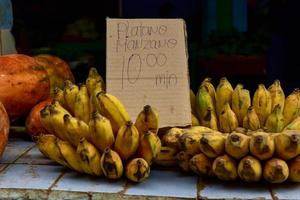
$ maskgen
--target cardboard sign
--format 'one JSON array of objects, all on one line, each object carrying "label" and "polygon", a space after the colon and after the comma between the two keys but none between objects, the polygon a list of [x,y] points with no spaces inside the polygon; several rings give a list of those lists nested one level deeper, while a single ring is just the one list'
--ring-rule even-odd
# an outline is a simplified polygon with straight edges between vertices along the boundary
[{"label": "cardboard sign", "polygon": [[146,104],[150,105],[158,110],[160,117],[160,127],[175,126],[185,126],[191,124],[191,111],[189,95],[189,82],[187,52],[185,22],[181,19],[107,19],[107,47],[106,72],[107,92],[116,96],[123,102],[133,121]]}]

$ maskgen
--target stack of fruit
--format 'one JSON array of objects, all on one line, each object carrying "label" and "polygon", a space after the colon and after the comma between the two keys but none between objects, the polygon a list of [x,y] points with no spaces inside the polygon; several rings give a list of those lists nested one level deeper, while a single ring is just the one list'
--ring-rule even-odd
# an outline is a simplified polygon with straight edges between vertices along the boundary
[{"label": "stack of fruit", "polygon": [[54,91],[52,102],[44,107],[40,112],[40,118],[42,126],[45,130],[43,134],[36,136],[37,148],[47,157],[62,165],[79,172],[97,176],[103,175],[110,179],[118,179],[123,175],[123,171],[127,178],[133,181],[138,182],[142,181],[148,177],[150,172],[150,165],[160,151],[161,147],[161,142],[157,135],[159,124],[158,114],[152,106],[146,105],[137,117],[135,123],[132,122],[125,108],[119,100],[114,96],[105,92],[105,85],[101,76],[97,73],[96,69],[91,68],[90,72],[85,84],[78,86],[69,81],[65,81],[65,86],[63,90],[58,88]]},{"label": "stack of fruit", "polygon": [[249,182],[259,181],[263,178],[267,181],[273,183],[281,183],[288,179],[300,183],[300,92],[298,88],[286,98],[278,80],[276,80],[267,90],[264,85],[260,84],[255,92],[251,102],[250,92],[242,87],[244,86],[239,84],[233,89],[230,83],[226,78],[222,78],[216,90],[207,77],[201,84],[196,96],[191,92],[191,99],[193,126],[189,128],[172,128],[161,135],[162,143],[161,151],[155,161],[156,164],[163,166],[172,166],[176,165],[180,166],[183,171],[192,171],[199,175],[214,176],[222,180],[235,180],[239,178],[244,181]]}]

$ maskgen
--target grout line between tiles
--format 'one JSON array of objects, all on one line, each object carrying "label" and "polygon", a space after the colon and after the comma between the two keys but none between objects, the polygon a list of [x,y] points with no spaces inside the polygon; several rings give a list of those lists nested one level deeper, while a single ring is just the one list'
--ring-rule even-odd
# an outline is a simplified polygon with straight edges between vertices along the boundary
[{"label": "grout line between tiles", "polygon": [[200,195],[201,191],[205,188],[205,185],[202,177],[199,176],[197,177],[196,190],[197,193],[196,194],[196,199],[199,200],[204,198]]},{"label": "grout line between tiles", "polygon": [[127,179],[125,183],[122,187],[124,188],[122,190],[118,192],[118,194],[125,195],[125,194],[130,186],[131,184]]},{"label": "grout line between tiles", "polygon": [[59,175],[50,186],[48,189],[49,193],[53,188],[59,181],[66,173],[66,172],[64,169]]},{"label": "grout line between tiles", "polygon": [[276,195],[276,194],[273,190],[272,186],[269,184],[268,187],[268,189],[270,193],[272,200],[279,200],[279,199]]}]

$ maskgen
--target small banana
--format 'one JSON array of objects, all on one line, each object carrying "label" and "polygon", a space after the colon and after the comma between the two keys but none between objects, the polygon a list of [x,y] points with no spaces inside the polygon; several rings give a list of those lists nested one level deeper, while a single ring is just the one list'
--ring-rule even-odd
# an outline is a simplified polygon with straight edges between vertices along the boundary
[{"label": "small banana", "polygon": [[250,137],[245,135],[241,133],[231,133],[227,138],[225,144],[225,149],[226,153],[236,159],[240,159],[248,154],[249,150],[249,145]]},{"label": "small banana", "polygon": [[202,133],[192,132],[190,133],[185,133],[179,137],[178,144],[179,148],[183,151],[184,151],[189,155],[193,155],[197,154],[201,152],[199,145],[200,140],[202,136]]},{"label": "small banana", "polygon": [[99,103],[97,98],[97,94],[102,91],[103,91],[102,86],[100,82],[96,82],[94,86],[92,91],[88,92],[90,93],[89,96],[90,94],[89,99],[90,103],[89,101],[90,115],[90,120],[92,117],[93,113],[97,111],[98,113],[98,105]]},{"label": "small banana", "polygon": [[266,126],[266,131],[269,132],[277,133],[281,132],[284,128],[284,119],[282,114],[280,104],[276,105],[271,113],[268,117],[266,121],[265,128]]},{"label": "small banana", "polygon": [[52,99],[59,102],[63,107],[64,105],[64,100],[65,102],[64,98],[64,94],[63,90],[58,87],[57,87],[55,88],[54,88],[52,96]]},{"label": "small banana", "polygon": [[280,112],[282,112],[284,108],[285,102],[285,95],[281,87],[280,81],[279,80],[275,80],[273,84],[268,88],[269,93],[270,91],[272,102],[272,110],[278,105],[280,105]]},{"label": "small banana", "polygon": [[98,72],[96,68],[92,67],[89,71],[88,78],[86,79],[86,83],[85,83],[87,87],[88,92],[90,96],[92,95],[94,91],[97,84],[99,84],[101,88],[102,91],[105,91],[105,83],[103,79]]},{"label": "small banana", "polygon": [[292,121],[292,122],[285,127],[285,130],[300,130],[300,116],[296,118]]},{"label": "small banana", "polygon": [[286,98],[283,112],[284,124],[285,126],[292,122],[293,120],[299,116],[300,116],[300,92],[299,88],[297,88]]},{"label": "small banana", "polygon": [[101,156],[100,154],[94,145],[89,142],[84,138],[83,137],[80,141],[80,142],[77,147],[77,151],[76,151],[80,158],[81,163],[81,167],[84,172],[91,175],[101,176],[102,174],[102,170],[100,166],[100,162]]},{"label": "small banana", "polygon": [[267,90],[263,84],[259,84],[257,89],[254,94],[252,102],[253,103],[253,107],[260,120],[260,126],[263,127],[264,127],[266,119],[268,117],[272,110],[272,100],[270,92]]},{"label": "small banana", "polygon": [[110,147],[108,148],[112,147],[115,141],[115,138],[113,132],[112,127],[109,120],[97,112],[94,112],[92,117],[89,122],[89,134],[90,132],[89,138],[90,136],[90,140],[102,153],[106,148]]},{"label": "small banana", "polygon": [[189,162],[189,168],[195,173],[199,175],[208,176],[212,176],[212,164],[208,157],[206,155],[202,153],[198,154],[197,154],[192,157]]},{"label": "small banana", "polygon": [[138,130],[138,131],[140,134],[141,135],[146,132],[149,131],[156,133],[158,132],[159,124],[159,117],[158,112],[154,108],[149,105],[145,105],[143,109],[138,115],[136,119],[135,125]]},{"label": "small banana", "polygon": [[226,103],[219,115],[219,126],[221,131],[226,133],[230,133],[235,130],[238,126],[238,120],[235,114],[231,109],[229,103]]},{"label": "small banana", "polygon": [[151,165],[153,160],[155,159],[160,152],[161,150],[161,142],[157,134],[148,131],[141,136],[140,142],[138,150],[138,154],[139,156],[147,161],[149,165]]},{"label": "small banana", "polygon": [[117,135],[114,146],[115,151],[119,154],[123,161],[128,159],[135,154],[139,146],[139,133],[137,129],[134,124],[130,121],[127,122],[122,126],[120,128]]},{"label": "small banana", "polygon": [[90,140],[89,133],[89,126],[84,122],[70,115],[67,114],[63,116],[64,124],[65,125],[64,127],[65,131],[64,131],[68,141],[75,147],[77,147],[80,141],[83,137],[89,140]]},{"label": "small banana", "polygon": [[99,92],[97,95],[98,103],[99,101],[98,108],[99,112],[104,116],[110,120],[115,136],[118,132],[119,128],[124,125],[128,121],[130,121],[130,117],[125,108],[123,104],[114,96],[110,94],[103,92]]},{"label": "small banana", "polygon": [[101,163],[101,168],[105,176],[110,179],[119,179],[123,174],[123,166],[122,161],[120,157],[117,152],[114,151],[109,148],[105,149],[102,155],[100,165]]},{"label": "small banana", "polygon": [[255,134],[254,132],[250,138],[250,142],[249,145],[250,153],[255,156],[260,160],[264,160],[268,159],[272,157],[275,150],[274,137],[269,134],[270,133],[260,132],[256,132]]},{"label": "small banana", "polygon": [[80,85],[79,91],[75,99],[74,106],[74,113],[75,117],[85,122],[85,123],[89,123],[90,113],[90,102],[88,93],[86,85],[82,84],[83,85]]},{"label": "small banana", "polygon": [[217,157],[214,161],[212,167],[214,175],[216,175],[220,180],[227,181],[231,181],[236,180],[238,176],[237,173],[237,168],[235,160],[225,154],[225,155]]},{"label": "small banana", "polygon": [[71,81],[67,80],[63,83],[65,84],[64,91],[64,99],[65,105],[69,112],[72,112],[70,113],[74,114],[74,105],[76,97],[79,91],[79,90],[78,86],[72,83]]},{"label": "small banana", "polygon": [[232,109],[234,113],[235,113],[238,120],[239,126],[242,126],[243,124],[243,120],[247,113],[248,109],[251,105],[251,101],[250,94],[249,90],[244,89],[242,84],[238,84],[234,90],[232,96]]},{"label": "small banana", "polygon": [[214,130],[218,131],[218,120],[215,112],[209,107],[207,109],[204,117],[200,123],[200,125],[210,128]]},{"label": "small banana", "polygon": [[285,131],[282,133],[280,133],[275,136],[275,146],[276,154],[281,158],[285,160],[288,160],[293,158],[300,154],[300,132],[291,130],[289,131]]},{"label": "small banana", "polygon": [[183,128],[183,131],[186,133],[194,133],[209,132],[213,132],[214,130],[210,128],[203,126],[194,126],[187,128]]},{"label": "small banana", "polygon": [[283,160],[275,158],[272,158],[266,162],[263,171],[263,176],[265,180],[271,183],[281,183],[288,179],[289,173],[289,169],[287,163]]},{"label": "small banana", "polygon": [[212,107],[215,108],[216,108],[216,92],[215,88],[211,82],[211,78],[208,77],[206,78],[202,81],[201,86],[204,86],[207,90],[209,94],[210,95],[214,106]]},{"label": "small banana", "polygon": [[255,109],[251,106],[250,106],[247,111],[247,113],[244,117],[243,122],[243,126],[244,128],[252,131],[256,131],[256,130],[260,129],[260,121],[258,115],[256,113]]},{"label": "small banana", "polygon": [[178,165],[177,164],[176,156],[178,152],[177,149],[170,147],[166,146],[162,146],[160,151],[157,156],[154,160],[154,164],[161,166],[169,167],[174,166]]},{"label": "small banana", "polygon": [[300,156],[295,157],[297,158],[292,159],[289,163],[289,180],[293,182],[300,182]]},{"label": "small banana", "polygon": [[178,149],[180,148],[179,143],[179,139],[184,133],[183,129],[174,127],[170,129],[162,136],[161,140],[162,144],[167,146],[172,147],[176,149]]},{"label": "small banana", "polygon": [[182,151],[180,152],[176,155],[176,158],[178,166],[182,169],[182,171],[186,172],[190,171],[189,162],[189,161],[191,157],[191,156],[186,153],[187,152]]},{"label": "small banana", "polygon": [[262,175],[262,167],[259,160],[251,156],[247,156],[240,160],[240,161],[238,165],[238,174],[241,180],[245,181],[246,182],[256,182],[260,180]]},{"label": "small banana", "polygon": [[199,147],[202,153],[204,153],[207,157],[212,158],[214,158],[224,153],[225,142],[225,138],[222,134],[216,133],[203,133],[201,138]]},{"label": "small banana", "polygon": [[49,111],[50,105],[46,105],[40,112],[41,119],[41,123],[43,127],[48,131],[46,132],[53,133],[54,133],[54,127],[53,127],[50,115],[50,109]]},{"label": "small banana", "polygon": [[216,111],[218,116],[220,115],[223,109],[223,108],[227,103],[230,104],[232,100],[233,89],[229,81],[224,77],[222,78],[221,78],[216,90]]},{"label": "small banana", "polygon": [[135,158],[128,162],[127,166],[126,164],[126,169],[125,171],[126,177],[130,180],[134,182],[141,182],[148,178],[148,177],[150,173],[150,168],[147,162],[142,158]]},{"label": "small banana", "polygon": [[190,98],[191,110],[193,114],[196,114],[196,97],[192,89],[190,89]]},{"label": "small banana", "polygon": [[196,116],[192,113],[191,112],[191,117],[192,121],[191,125],[194,126],[199,126],[200,124],[200,123]]}]

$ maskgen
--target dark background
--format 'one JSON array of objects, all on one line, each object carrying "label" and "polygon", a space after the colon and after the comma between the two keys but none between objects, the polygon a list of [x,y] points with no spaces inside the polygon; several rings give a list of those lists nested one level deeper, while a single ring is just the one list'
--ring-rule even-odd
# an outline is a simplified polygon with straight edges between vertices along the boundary
[{"label": "dark background", "polygon": [[[300,0],[248,0],[248,32],[238,32],[234,30],[216,30],[204,38],[203,33],[203,14],[202,0],[122,0],[91,0],[87,1],[79,0],[12,0],[14,16],[14,24],[13,31],[16,41],[18,52],[32,55],[40,53],[51,53],[57,55],[70,63],[78,82],[84,81],[89,67],[96,66],[103,76],[105,76],[105,17],[141,18],[184,18],[187,24],[189,55],[189,66],[191,82],[191,87],[195,92],[203,77],[211,76],[216,86],[220,77],[225,76],[234,84],[241,82],[253,92],[259,83],[270,84],[276,79],[280,79],[283,87],[288,93],[294,88],[299,86],[298,76],[300,70],[299,53],[300,33],[298,23],[300,19]],[[73,33],[84,26],[88,33]]]}]

